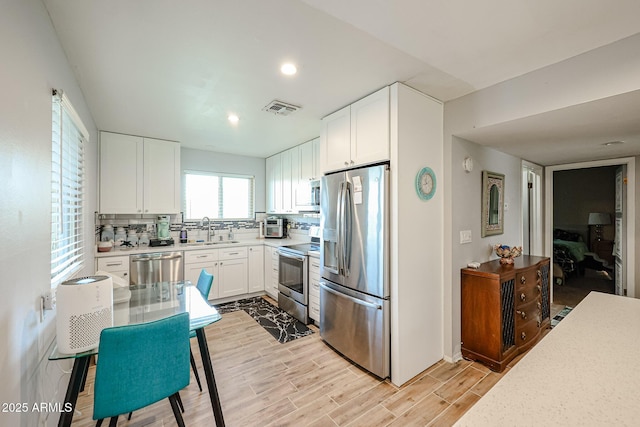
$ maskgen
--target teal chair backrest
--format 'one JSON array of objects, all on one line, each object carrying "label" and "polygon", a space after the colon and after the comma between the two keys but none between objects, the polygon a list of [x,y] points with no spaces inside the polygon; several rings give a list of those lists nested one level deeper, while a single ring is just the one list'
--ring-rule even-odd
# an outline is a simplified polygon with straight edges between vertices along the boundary
[{"label": "teal chair backrest", "polygon": [[197,288],[205,299],[208,300],[208,298],[214,277],[203,268],[200,273],[197,285]]},{"label": "teal chair backrest", "polygon": [[97,420],[131,412],[147,406],[174,394],[188,385],[190,380],[190,357],[189,316],[187,312],[163,319],[147,323],[108,328],[101,331],[95,380],[94,407],[93,419]]}]

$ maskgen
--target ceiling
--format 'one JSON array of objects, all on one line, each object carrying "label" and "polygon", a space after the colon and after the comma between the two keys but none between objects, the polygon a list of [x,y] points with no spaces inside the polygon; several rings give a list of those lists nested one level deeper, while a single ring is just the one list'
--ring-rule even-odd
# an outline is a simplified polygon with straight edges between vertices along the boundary
[{"label": "ceiling", "polygon": [[[636,0],[537,0],[485,0],[481,2],[425,0],[243,0],[239,1],[197,0],[178,2],[170,0],[43,0],[99,129],[180,141],[186,147],[260,157],[266,157],[320,135],[320,118],[388,84],[400,81],[445,102],[639,33],[640,2]],[[632,118],[640,116],[640,92],[480,129],[459,136],[541,164],[557,163],[558,156],[573,161],[596,159],[601,141],[624,139],[627,143],[615,148],[625,156],[640,146],[640,128]],[[290,116],[279,116],[261,110],[274,99],[303,107]],[[297,64],[298,74],[284,77],[278,69],[285,60]],[[579,141],[593,143],[595,151],[574,150]],[[227,121],[227,114],[236,113],[240,119],[234,126]],[[603,113],[620,110],[620,104],[633,109],[624,114]]]}]

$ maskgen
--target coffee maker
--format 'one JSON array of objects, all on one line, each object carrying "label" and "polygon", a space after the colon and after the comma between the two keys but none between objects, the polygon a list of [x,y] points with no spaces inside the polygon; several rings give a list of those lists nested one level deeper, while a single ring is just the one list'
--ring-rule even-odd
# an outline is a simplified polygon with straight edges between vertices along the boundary
[{"label": "coffee maker", "polygon": [[170,215],[158,215],[156,222],[157,238],[151,239],[149,245],[153,247],[158,246],[169,246],[174,244],[173,240],[170,236]]}]

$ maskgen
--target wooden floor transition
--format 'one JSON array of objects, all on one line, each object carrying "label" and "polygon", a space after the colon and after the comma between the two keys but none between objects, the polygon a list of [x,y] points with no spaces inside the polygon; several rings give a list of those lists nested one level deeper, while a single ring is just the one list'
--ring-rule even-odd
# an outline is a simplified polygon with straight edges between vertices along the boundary
[{"label": "wooden floor transition", "polygon": [[[226,426],[367,426],[450,426],[459,418],[504,375],[492,372],[481,364],[464,360],[453,364],[441,361],[399,388],[387,381],[381,381],[341,357],[322,341],[318,333],[283,344],[279,343],[243,310],[224,315],[220,321],[205,328],[225,418]],[[192,383],[180,393],[186,410],[184,417],[186,426],[196,427],[215,425],[207,391],[199,392],[192,373]],[[134,413],[131,420],[121,417],[117,425],[132,427],[150,426],[155,427],[176,425],[168,400],[164,400]],[[96,423],[91,420],[94,367],[91,367],[84,392],[79,398],[73,426],[92,426]],[[204,377],[195,338],[192,347],[203,381]]]}]

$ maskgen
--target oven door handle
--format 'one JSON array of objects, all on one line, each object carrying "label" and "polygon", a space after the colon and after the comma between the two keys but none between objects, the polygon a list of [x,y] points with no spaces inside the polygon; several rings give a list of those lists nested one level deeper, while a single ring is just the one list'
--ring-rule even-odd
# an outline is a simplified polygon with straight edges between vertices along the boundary
[{"label": "oven door handle", "polygon": [[300,261],[305,261],[306,256],[301,256],[278,250],[279,255],[284,257],[294,259]]}]

